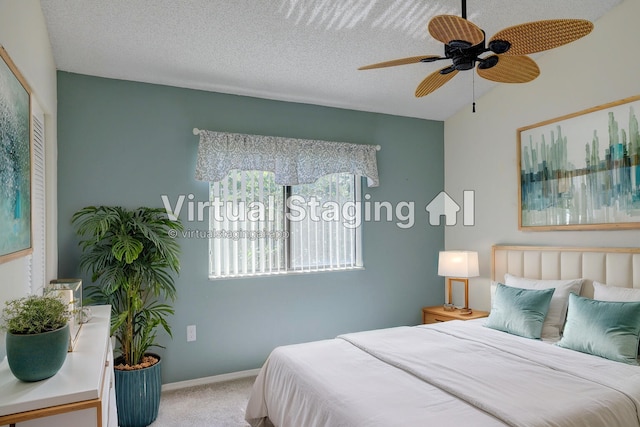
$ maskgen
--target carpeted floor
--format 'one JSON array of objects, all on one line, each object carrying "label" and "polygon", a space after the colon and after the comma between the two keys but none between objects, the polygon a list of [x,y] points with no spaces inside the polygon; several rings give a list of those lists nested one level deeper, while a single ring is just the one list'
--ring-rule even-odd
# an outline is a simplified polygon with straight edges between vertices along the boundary
[{"label": "carpeted floor", "polygon": [[158,417],[151,427],[249,427],[244,420],[245,409],[255,377],[251,377],[176,390],[168,391],[162,393]]}]

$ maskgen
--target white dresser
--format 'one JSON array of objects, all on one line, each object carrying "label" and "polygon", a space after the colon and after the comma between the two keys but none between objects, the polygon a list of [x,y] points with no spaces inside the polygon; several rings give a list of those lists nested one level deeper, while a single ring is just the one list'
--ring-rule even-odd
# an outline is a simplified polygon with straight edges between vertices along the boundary
[{"label": "white dresser", "polygon": [[113,354],[110,337],[110,306],[91,306],[92,319],[81,327],[77,343],[73,352],[68,353],[64,364],[58,373],[49,379],[31,383],[19,381],[11,374],[6,357],[0,365],[0,426],[11,425],[18,427],[55,427],[59,426],[108,427],[117,427],[113,366]]}]

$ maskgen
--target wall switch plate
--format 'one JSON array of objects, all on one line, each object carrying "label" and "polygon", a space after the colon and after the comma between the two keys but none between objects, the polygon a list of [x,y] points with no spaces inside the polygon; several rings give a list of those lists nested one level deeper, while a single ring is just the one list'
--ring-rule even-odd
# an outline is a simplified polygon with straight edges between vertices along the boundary
[{"label": "wall switch plate", "polygon": [[187,328],[187,342],[197,341],[196,340],[196,325],[188,325]]}]

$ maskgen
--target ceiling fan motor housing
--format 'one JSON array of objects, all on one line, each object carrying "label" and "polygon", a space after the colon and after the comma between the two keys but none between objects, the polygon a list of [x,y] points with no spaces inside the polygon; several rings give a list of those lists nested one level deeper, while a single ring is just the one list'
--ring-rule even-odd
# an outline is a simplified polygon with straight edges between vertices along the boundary
[{"label": "ceiling fan motor housing", "polygon": [[445,45],[445,58],[451,58],[454,68],[459,71],[468,70],[474,68],[475,64],[479,59],[479,55],[485,52],[484,41],[474,46],[470,46],[468,42],[463,41],[453,40],[446,44]]}]

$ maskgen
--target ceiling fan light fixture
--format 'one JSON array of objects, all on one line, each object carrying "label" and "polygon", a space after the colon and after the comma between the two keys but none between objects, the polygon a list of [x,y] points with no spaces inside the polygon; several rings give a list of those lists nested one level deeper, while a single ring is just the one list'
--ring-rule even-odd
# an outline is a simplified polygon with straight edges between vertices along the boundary
[{"label": "ceiling fan light fixture", "polygon": [[453,66],[456,70],[461,71],[463,71],[471,69],[475,66],[475,58],[464,56],[456,56],[452,58]]},{"label": "ceiling fan light fixture", "polygon": [[508,41],[504,40],[497,39],[499,40],[491,40],[488,45],[488,49],[494,53],[497,54],[501,54],[506,52],[510,49],[511,45],[512,44]]},{"label": "ceiling fan light fixture", "polygon": [[439,72],[441,75],[445,75],[450,73],[457,70],[456,69],[453,65],[439,70]]},{"label": "ceiling fan light fixture", "polygon": [[467,49],[473,46],[470,42],[463,40],[453,40],[446,44],[451,48],[458,49]]},{"label": "ceiling fan light fixture", "polygon": [[480,61],[478,65],[478,69],[488,69],[493,67],[498,64],[499,60],[499,58],[497,55],[493,55],[481,60]]}]

